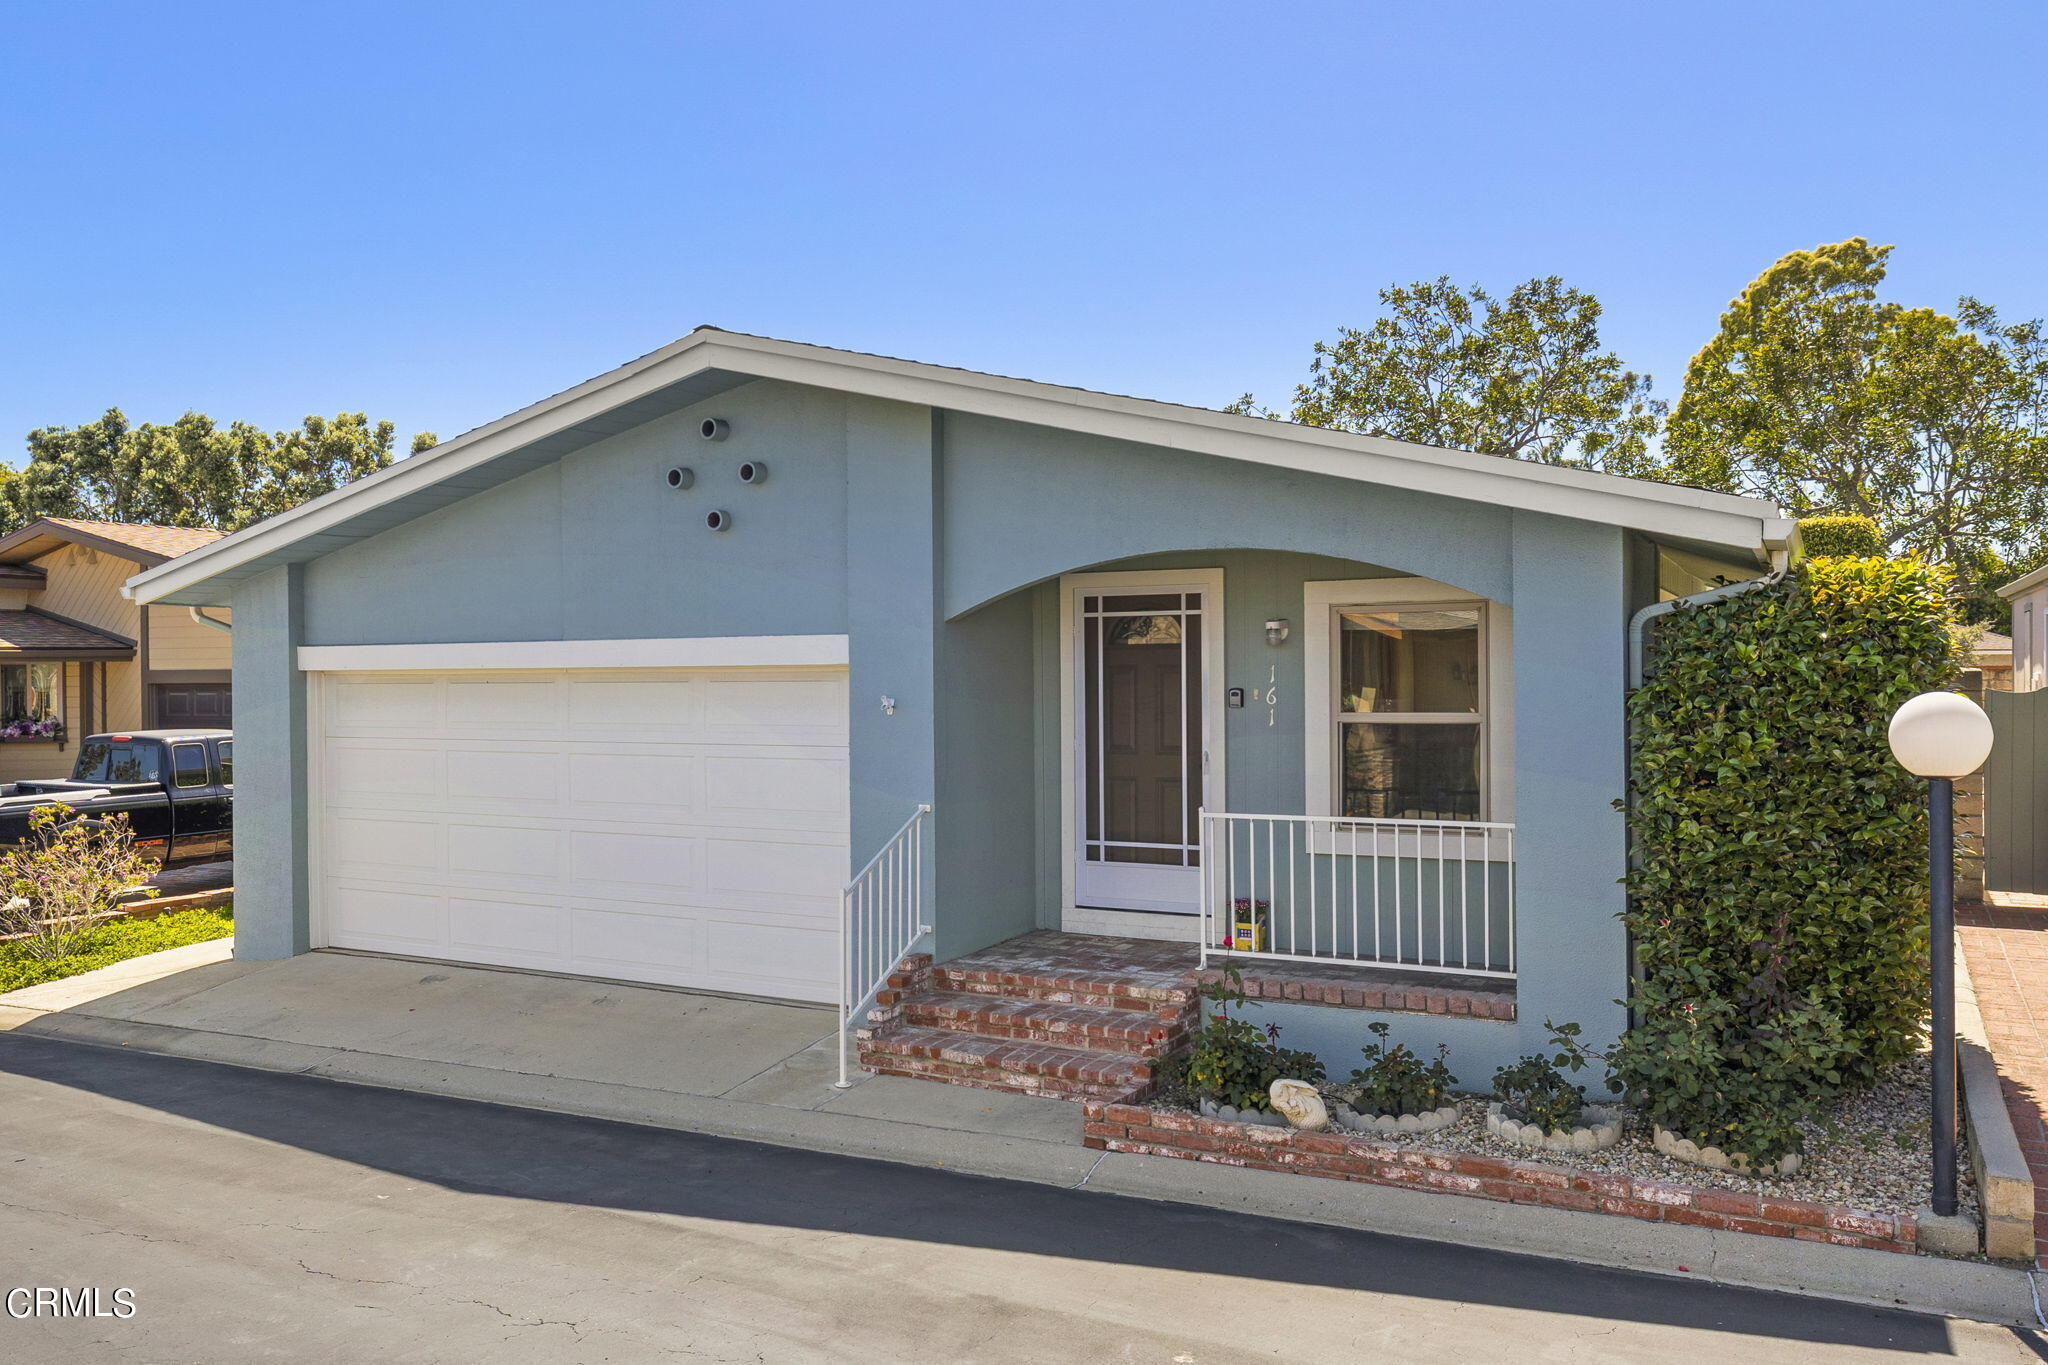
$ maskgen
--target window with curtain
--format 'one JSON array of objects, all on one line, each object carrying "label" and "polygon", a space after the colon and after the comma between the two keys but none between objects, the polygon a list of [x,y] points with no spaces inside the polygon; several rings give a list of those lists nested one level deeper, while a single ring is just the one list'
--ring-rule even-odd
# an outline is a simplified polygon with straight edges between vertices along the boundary
[{"label": "window with curtain", "polygon": [[0,665],[0,727],[5,727],[4,738],[28,738],[54,734],[61,730],[62,688],[62,665],[57,662]]}]

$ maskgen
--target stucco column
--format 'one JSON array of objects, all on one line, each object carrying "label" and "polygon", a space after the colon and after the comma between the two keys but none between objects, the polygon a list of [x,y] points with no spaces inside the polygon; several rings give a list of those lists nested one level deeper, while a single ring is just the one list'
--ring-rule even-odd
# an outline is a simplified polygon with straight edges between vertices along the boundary
[{"label": "stucco column", "polygon": [[[935,799],[935,686],[936,547],[934,506],[937,472],[937,414],[925,407],[852,397],[847,410],[846,596],[850,659],[851,850],[853,867],[861,866],[921,803]],[[884,713],[883,696],[894,699],[894,714]]]},{"label": "stucco column", "polygon": [[1545,1019],[1582,1024],[1587,1043],[1603,1047],[1620,1035],[1626,1017],[1615,1001],[1627,993],[1627,935],[1616,916],[1624,906],[1625,824],[1612,803],[1623,795],[1625,763],[1624,713],[1626,612],[1623,537],[1619,529],[1518,511],[1512,519],[1517,890],[1518,1016],[1525,1051],[1541,1044]]},{"label": "stucco column", "polygon": [[303,629],[302,567],[290,564],[243,583],[234,591],[233,680],[236,749],[235,870],[235,957],[247,960],[278,960],[310,949],[307,849],[306,686],[295,660]]}]

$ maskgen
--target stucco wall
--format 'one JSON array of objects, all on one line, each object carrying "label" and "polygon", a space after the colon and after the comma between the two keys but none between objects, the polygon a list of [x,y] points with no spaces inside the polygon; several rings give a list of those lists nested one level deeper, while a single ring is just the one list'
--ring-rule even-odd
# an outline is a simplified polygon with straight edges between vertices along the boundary
[{"label": "stucco wall", "polygon": [[[307,644],[342,644],[634,638],[846,632],[846,399],[812,389],[757,382],[602,441],[541,469],[308,564],[305,589]],[[732,426],[728,440],[707,443],[695,430],[705,415],[724,416]],[[739,484],[737,466],[755,458],[767,462],[771,477],[757,487]],[[665,486],[664,471],[678,463],[696,471],[695,487],[678,493]],[[712,533],[702,517],[716,507],[733,514],[731,530]]]},{"label": "stucco wall", "polygon": [[[251,585],[236,596],[235,674],[246,848],[302,848],[304,693],[291,645],[846,632],[851,642],[853,860],[861,862],[920,800],[937,799],[939,952],[947,956],[1058,918],[1058,574],[1118,563],[1144,568],[1223,567],[1227,583],[1226,677],[1214,685],[1278,688],[1275,724],[1256,706],[1228,715],[1229,805],[1281,814],[1303,810],[1301,584],[1306,580],[1412,573],[1513,605],[1516,811],[1520,824],[1523,1047],[1548,1017],[1581,1020],[1595,1042],[1617,1029],[1626,958],[1620,924],[1621,687],[1627,598],[1622,534],[1612,528],[1102,439],[761,382],[652,421],[414,522]],[[239,902],[245,953],[269,956],[304,946],[304,867],[285,857],[254,859]],[[1293,619],[1297,636],[1277,651],[1262,639],[1267,615]],[[726,417],[731,439],[708,444],[694,433],[701,415]],[[745,459],[766,460],[771,480],[743,488],[732,471]],[[696,470],[696,488],[672,494],[661,476],[675,462]],[[701,514],[715,505],[735,514],[732,532],[706,532]]]}]

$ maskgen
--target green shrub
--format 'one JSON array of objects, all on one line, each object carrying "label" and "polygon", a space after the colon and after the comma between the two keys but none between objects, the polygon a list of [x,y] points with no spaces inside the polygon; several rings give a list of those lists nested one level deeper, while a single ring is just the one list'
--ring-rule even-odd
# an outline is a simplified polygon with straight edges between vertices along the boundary
[{"label": "green shrub", "polygon": [[1606,1055],[1592,1051],[1578,1041],[1582,1026],[1576,1023],[1554,1024],[1546,1019],[1545,1026],[1550,1033],[1553,1053],[1526,1055],[1495,1073],[1492,1091],[1505,1116],[1518,1122],[1536,1124],[1548,1133],[1568,1133],[1579,1126],[1587,1101],[1584,1087],[1568,1080],[1565,1071],[1577,1072],[1596,1062],[1606,1062]]},{"label": "green shrub", "polygon": [[1798,523],[1802,547],[1807,557],[1876,557],[1884,554],[1884,544],[1877,523],[1867,516],[1851,514],[1817,516],[1801,519]]},{"label": "green shrub", "polygon": [[1203,987],[1203,995],[1218,1006],[1215,1012],[1206,1016],[1179,1068],[1179,1075],[1198,1098],[1244,1110],[1270,1111],[1270,1084],[1279,1079],[1322,1080],[1326,1074],[1321,1062],[1312,1053],[1278,1046],[1278,1026],[1268,1025],[1263,1029],[1229,1013],[1233,1006],[1241,1008],[1248,1003],[1241,986],[1241,971],[1226,963],[1222,979]]},{"label": "green shrub", "polygon": [[1377,1041],[1361,1048],[1367,1065],[1353,1072],[1352,1083],[1358,1090],[1355,1106],[1361,1114],[1392,1116],[1429,1113],[1443,1106],[1456,1078],[1447,1067],[1447,1047],[1439,1043],[1436,1058],[1427,1063],[1403,1044],[1388,1045],[1390,1026],[1382,1021],[1368,1024]]},{"label": "green shrub", "polygon": [[1885,727],[1907,697],[1951,684],[1958,670],[1941,570],[1910,560],[1810,559],[1782,581],[1712,604],[1679,608],[1659,623],[1652,676],[1628,701],[1632,721],[1630,927],[1638,962],[1631,1031],[1613,1058],[1631,1103],[1687,1136],[1729,1148],[1731,1125],[1755,1161],[1796,1149],[1795,1120],[1835,1087],[1865,1080],[1915,1050],[1927,998],[1924,790],[1889,757]]},{"label": "green shrub", "polygon": [[38,957],[18,943],[0,943],[0,993],[62,978],[149,953],[225,937],[233,932],[232,910],[224,907],[167,913],[146,919],[117,919],[96,924],[81,937],[76,952],[56,958]]}]

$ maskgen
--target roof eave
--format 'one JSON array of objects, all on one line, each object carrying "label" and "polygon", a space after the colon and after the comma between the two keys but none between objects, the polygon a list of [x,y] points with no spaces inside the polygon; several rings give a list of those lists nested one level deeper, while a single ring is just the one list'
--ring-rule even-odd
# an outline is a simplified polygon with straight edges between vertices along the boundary
[{"label": "roof eave", "polygon": [[1750,549],[1766,560],[1792,545],[1797,531],[1778,508],[1758,500],[1565,468],[1413,444],[702,328],[662,349],[130,579],[122,592],[139,601],[217,605],[205,585],[261,562],[302,562],[332,549],[352,516],[419,493],[624,406],[714,371],[809,386],[1457,497]]}]

